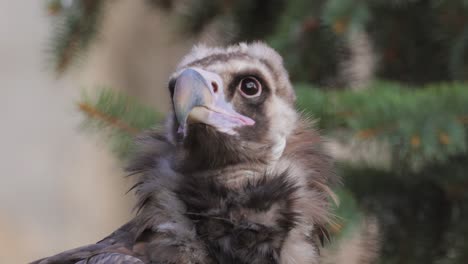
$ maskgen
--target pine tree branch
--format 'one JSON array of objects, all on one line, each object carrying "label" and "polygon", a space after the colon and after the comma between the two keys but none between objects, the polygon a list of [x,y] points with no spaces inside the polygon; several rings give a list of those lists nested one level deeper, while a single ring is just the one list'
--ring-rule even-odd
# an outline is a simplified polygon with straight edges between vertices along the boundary
[{"label": "pine tree branch", "polygon": [[458,117],[458,121],[463,124],[468,124],[468,115],[466,116],[460,116]]},{"label": "pine tree branch", "polygon": [[387,132],[396,129],[396,126],[394,125],[389,125],[391,126],[385,125],[384,126],[380,126],[375,128],[371,128],[360,130],[354,135],[357,137],[363,139],[368,139],[373,138],[385,132]]},{"label": "pine tree branch", "polygon": [[139,131],[139,130],[135,128],[130,126],[121,120],[115,117],[108,115],[107,114],[100,111],[96,108],[92,106],[89,104],[81,102],[82,103],[78,103],[79,109],[86,114],[91,118],[97,119],[107,124],[111,127],[113,127],[123,131],[131,135],[136,135]]},{"label": "pine tree branch", "polygon": [[142,131],[150,128],[159,123],[161,116],[152,108],[141,104],[133,98],[109,89],[103,89],[98,92],[97,96],[90,97],[85,94],[81,102],[77,105],[80,111],[86,115],[86,119],[83,122],[83,127],[87,128],[91,131],[101,133],[105,135],[105,139],[108,143],[114,153],[123,160],[127,159],[133,151],[135,147],[135,143],[134,136],[138,134]]},{"label": "pine tree branch", "polygon": [[56,68],[55,69],[58,74],[63,74],[70,63],[78,48],[79,32],[80,31],[76,30],[67,41],[66,46],[62,51],[62,55],[57,58]]},{"label": "pine tree branch", "polygon": [[[375,137],[382,133],[391,131],[392,130],[396,129],[395,125],[390,125],[392,126],[385,126],[381,127],[371,128],[360,130],[354,136],[364,139],[374,138]],[[468,125],[468,116],[459,116],[456,118],[459,123],[466,125]],[[448,144],[446,139],[441,139],[441,143]],[[441,138],[447,138],[446,133],[442,133],[444,134],[441,134]],[[337,117],[341,115],[341,113],[337,113]],[[350,116],[352,115],[347,115]]]},{"label": "pine tree branch", "polygon": [[468,152],[468,91],[465,83],[447,83],[435,84],[417,88],[396,83],[376,82],[367,89],[360,92],[356,92],[348,90],[336,91],[325,91],[305,86],[297,86],[298,106],[318,119],[318,126],[332,134],[344,135],[348,138],[353,137],[362,140],[375,139],[379,142],[387,144],[394,162],[407,165],[416,170],[420,169],[425,165],[435,161],[444,162],[452,156]]},{"label": "pine tree branch", "polygon": [[63,73],[78,55],[86,50],[98,30],[99,22],[99,17],[101,14],[101,7],[104,0],[81,0],[77,1],[74,1],[72,6],[62,7],[60,15],[54,18],[54,21],[56,25],[56,31],[53,37],[53,46],[51,51],[55,59],[55,69],[58,74]]}]

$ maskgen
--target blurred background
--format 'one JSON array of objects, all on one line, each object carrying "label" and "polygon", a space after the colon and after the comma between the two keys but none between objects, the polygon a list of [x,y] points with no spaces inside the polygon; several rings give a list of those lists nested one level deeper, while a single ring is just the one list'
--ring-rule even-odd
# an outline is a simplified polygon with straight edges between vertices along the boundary
[{"label": "blurred background", "polygon": [[[70,0],[12,1],[0,0],[0,51],[1,57],[0,126],[0,170],[3,174],[0,186],[0,263],[22,263],[96,241],[108,234],[132,217],[133,194],[125,195],[133,180],[125,177],[123,168],[134,147],[132,138],[141,131],[157,125],[168,108],[167,79],[179,60],[197,42],[222,45],[243,41],[262,40],[282,54],[298,96],[298,108],[317,120],[316,125],[327,138],[327,148],[336,160],[344,185],[335,189],[342,203],[336,208],[337,219],[330,227],[332,238],[325,251],[334,256],[329,263],[468,263],[468,57],[468,0],[96,0]],[[359,248],[377,248],[366,256],[357,254]]]}]

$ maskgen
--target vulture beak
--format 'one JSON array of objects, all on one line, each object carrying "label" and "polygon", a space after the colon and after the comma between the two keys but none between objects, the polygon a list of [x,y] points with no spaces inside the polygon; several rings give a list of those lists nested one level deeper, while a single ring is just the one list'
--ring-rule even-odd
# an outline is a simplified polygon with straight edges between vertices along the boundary
[{"label": "vulture beak", "polygon": [[232,135],[236,134],[234,128],[253,125],[256,122],[250,118],[240,114],[235,111],[230,103],[226,102],[223,89],[223,83],[221,77],[217,74],[196,68],[187,68],[177,77],[173,95],[173,102],[175,115],[179,124],[179,132],[183,132],[186,136],[186,128],[189,123],[202,123],[213,127],[219,131]]}]

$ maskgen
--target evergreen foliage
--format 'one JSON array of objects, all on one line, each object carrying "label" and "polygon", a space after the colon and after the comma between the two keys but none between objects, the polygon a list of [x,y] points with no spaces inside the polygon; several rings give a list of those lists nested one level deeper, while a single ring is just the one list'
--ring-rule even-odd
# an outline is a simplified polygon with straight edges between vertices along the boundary
[{"label": "evergreen foliage", "polygon": [[128,158],[131,154],[135,145],[134,138],[137,134],[156,125],[161,119],[161,115],[151,108],[140,104],[136,99],[105,89],[100,91],[96,98],[92,98],[87,95],[83,96],[83,100],[77,104],[79,108],[86,118],[84,123],[84,127],[95,131],[106,132],[108,144],[112,146],[112,150],[116,153],[118,157],[124,159]]},{"label": "evergreen foliage", "polygon": [[[54,16],[55,33],[52,40],[50,53],[52,54],[55,70],[59,73],[65,71],[76,58],[86,50],[98,31],[99,21],[104,0],[87,0],[73,1],[51,0],[48,5],[49,13]],[[70,3],[65,5],[65,2]]]},{"label": "evergreen foliage", "polygon": [[[298,104],[305,113],[318,119],[317,125],[329,135],[336,135],[338,131],[346,131],[345,135],[362,139],[375,138],[384,141],[396,138],[407,138],[416,133],[437,133],[432,136],[439,139],[426,142],[423,138],[418,144],[417,149],[411,140],[402,145],[392,144],[392,152],[398,152],[402,149],[409,149],[408,158],[425,161],[416,172],[406,167],[391,171],[386,171],[378,168],[356,167],[343,164],[341,168],[345,187],[336,190],[341,202],[335,213],[337,217],[330,227],[333,237],[331,247],[338,241],[352,234],[362,219],[364,212],[376,216],[383,234],[382,263],[464,263],[467,259],[466,252],[468,245],[464,240],[468,233],[464,222],[468,216],[468,190],[466,142],[468,136],[465,120],[457,117],[465,116],[467,112],[468,90],[461,83],[430,85],[426,88],[408,89],[393,83],[380,82],[372,85],[373,87],[357,93],[347,90],[327,92],[297,84]],[[125,159],[131,155],[134,146],[133,138],[138,132],[150,128],[162,119],[153,109],[143,106],[133,99],[109,90],[102,90],[96,99],[85,98],[79,105],[81,110],[86,116],[85,125],[101,131],[107,131],[108,139],[118,157]],[[446,129],[449,140],[437,137],[439,129],[434,129],[424,132],[424,128],[434,126],[439,124]],[[441,156],[431,156],[418,148],[434,148]],[[452,125],[463,132],[451,132]],[[408,129],[399,123],[411,125],[412,129]],[[385,127],[389,130],[379,130],[374,127]],[[461,133],[459,139],[451,134]],[[401,158],[400,162],[411,166]],[[441,123],[431,121],[441,119]],[[458,142],[451,147],[450,142]],[[399,125],[386,126],[395,123]]]},{"label": "evergreen foliage", "polygon": [[[147,0],[149,6],[158,6],[174,15],[178,26],[183,32],[196,35],[217,20],[222,25],[233,25],[232,33],[227,35],[232,42],[265,39],[283,54],[294,82],[310,82],[320,85],[334,85],[339,69],[339,64],[349,56],[347,34],[353,31],[362,31],[369,35],[379,61],[378,78],[397,80],[415,84],[455,80],[467,80],[468,76],[468,5],[466,0],[364,0],[360,1],[350,0],[298,0],[289,2],[284,0],[238,0],[234,1],[210,0]],[[56,0],[49,0],[49,13],[58,14],[59,19],[55,23],[58,27],[53,49],[57,70],[62,71],[81,53],[87,48],[89,41],[97,35],[103,0],[74,0],[72,6],[64,7],[60,3],[70,1]]]},{"label": "evergreen foliage", "polygon": [[468,182],[467,173],[468,155],[459,155],[442,164],[429,164],[422,170],[417,172],[401,171],[399,177],[395,177],[395,171],[387,172],[377,169],[343,166],[341,171],[344,177],[344,185],[365,211],[377,217],[382,235],[383,233],[381,255],[379,263],[466,263],[468,259],[468,244],[466,240],[468,233],[466,221],[468,214]]},{"label": "evergreen foliage", "polygon": [[[346,41],[345,36],[335,33],[333,27],[328,26],[322,18],[321,10],[327,1],[320,0],[316,1],[298,0],[293,4],[289,4],[282,14],[278,17],[279,23],[275,30],[267,39],[270,44],[282,54],[286,65],[290,72],[291,78],[296,81],[308,82],[312,82],[317,85],[331,84],[336,76],[338,71],[340,60],[344,58],[346,51],[345,45]],[[296,52],[287,52],[292,50]]]},{"label": "evergreen foliage", "polygon": [[[212,0],[146,0],[150,8],[159,8],[172,15],[177,26],[186,34],[196,35],[214,23],[226,26],[228,42],[259,39],[267,42],[282,54],[297,91],[299,108],[317,120],[317,125],[329,137],[340,140],[374,141],[388,147],[392,160],[391,168],[369,168],[363,165],[341,164],[340,171],[344,179],[344,188],[336,190],[342,201],[336,212],[338,216],[331,229],[335,237],[340,238],[350,234],[367,213],[377,217],[383,236],[382,255],[378,263],[466,263],[468,259],[468,223],[468,126],[468,76],[468,0],[295,0],[236,0],[232,1]],[[131,155],[134,135],[140,131],[151,127],[161,120],[159,114],[124,95],[104,90],[95,98],[87,97],[78,105],[87,118],[85,124],[93,129],[106,131],[109,141],[118,156],[124,159]],[[83,53],[97,34],[104,1],[74,0],[70,6],[62,6],[65,1],[50,0],[49,12],[56,15],[57,30],[52,47],[56,69],[61,73],[78,55]],[[342,66],[349,56],[350,36],[353,32],[364,32],[369,39],[378,62],[375,79],[389,81],[375,81],[363,90],[327,89],[340,83],[337,77]]]},{"label": "evergreen foliage", "polygon": [[394,163],[405,169],[412,168],[418,169],[427,164],[435,162],[446,162],[451,156],[466,154],[468,143],[468,92],[467,85],[462,83],[433,84],[417,89],[395,83],[385,82],[376,82],[364,91],[358,92],[349,90],[324,92],[323,90],[311,88],[307,85],[297,85],[298,106],[305,111],[313,114],[319,120],[318,125],[332,135],[339,131],[340,135],[348,138],[353,137],[360,140],[373,139],[389,143]]}]

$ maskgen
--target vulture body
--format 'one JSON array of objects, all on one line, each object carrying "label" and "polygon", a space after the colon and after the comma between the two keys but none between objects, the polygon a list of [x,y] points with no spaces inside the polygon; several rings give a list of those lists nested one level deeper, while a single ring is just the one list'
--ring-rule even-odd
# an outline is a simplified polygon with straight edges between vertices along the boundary
[{"label": "vulture body", "polygon": [[140,151],[127,169],[138,178],[133,188],[138,198],[137,216],[102,241],[34,262],[42,264],[61,263],[154,263],[169,264],[252,263],[311,264],[320,263],[319,252],[320,243],[327,234],[325,228],[330,218],[329,199],[332,194],[329,187],[336,182],[330,158],[322,150],[322,140],[306,119],[302,118],[295,109],[295,95],[280,56],[263,43],[240,44],[225,48],[212,48],[198,45],[183,59],[170,79],[169,86],[174,111],[169,115],[164,129],[150,131],[139,139]]}]

